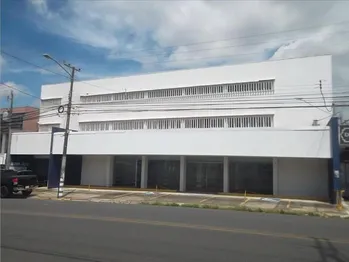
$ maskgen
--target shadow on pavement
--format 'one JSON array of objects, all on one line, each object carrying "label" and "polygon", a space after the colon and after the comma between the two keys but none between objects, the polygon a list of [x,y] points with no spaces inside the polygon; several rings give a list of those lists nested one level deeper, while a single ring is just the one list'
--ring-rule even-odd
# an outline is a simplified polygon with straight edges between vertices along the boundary
[{"label": "shadow on pavement", "polygon": [[13,194],[5,198],[1,198],[4,199],[24,199],[31,198],[35,196],[35,194],[32,194],[28,196],[24,196],[20,193],[13,193]]},{"label": "shadow on pavement", "polygon": [[314,238],[314,242],[315,244],[314,248],[318,250],[321,260],[319,261],[324,262],[347,262],[349,261],[349,257],[335,247],[331,241],[327,240],[318,239]]}]

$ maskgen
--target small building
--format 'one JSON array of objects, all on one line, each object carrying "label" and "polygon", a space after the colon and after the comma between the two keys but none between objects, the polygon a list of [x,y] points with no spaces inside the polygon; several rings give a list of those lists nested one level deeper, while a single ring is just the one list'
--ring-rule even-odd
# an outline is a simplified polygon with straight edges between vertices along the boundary
[{"label": "small building", "polygon": [[[34,107],[27,106],[25,107],[13,107],[13,114],[11,120],[12,127],[12,132],[38,132],[39,109]],[[0,157],[0,163],[3,164],[5,160],[5,156],[7,152],[8,141],[9,121],[5,120],[4,113],[10,110],[7,108],[1,108],[0,111],[1,130],[0,141],[1,148]]]},{"label": "small building", "polygon": [[[327,107],[332,105],[332,64],[331,55],[283,60],[156,73],[79,82],[74,83],[72,114],[70,128],[76,131],[69,134],[66,184],[78,185],[154,188],[193,192],[253,193],[280,196],[319,198],[327,199],[329,195],[330,165],[330,133],[327,124],[333,113]],[[42,85],[39,132],[13,133],[11,150],[13,157],[41,164],[41,173],[47,172],[52,127],[65,127],[69,83]],[[58,158],[62,154],[63,142],[63,133],[55,133],[51,150]]]}]

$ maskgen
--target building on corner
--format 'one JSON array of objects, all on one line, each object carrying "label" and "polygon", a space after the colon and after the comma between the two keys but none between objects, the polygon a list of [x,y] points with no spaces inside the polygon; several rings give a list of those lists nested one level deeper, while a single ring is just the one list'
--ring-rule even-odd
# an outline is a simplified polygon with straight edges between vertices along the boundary
[{"label": "building on corner", "polygon": [[[330,137],[327,124],[332,114],[326,105],[332,105],[332,66],[331,55],[283,60],[157,73],[80,82],[74,84],[72,113],[70,127],[79,132],[71,132],[69,138],[66,184],[78,185],[155,188],[194,192],[250,193],[292,197],[329,198]],[[13,134],[11,151],[14,158],[40,164],[36,172],[43,173],[47,172],[52,127],[65,127],[66,113],[59,106],[67,104],[69,83],[42,86],[39,128],[39,132]],[[63,142],[62,133],[55,133],[53,141],[53,155],[62,154]]]}]

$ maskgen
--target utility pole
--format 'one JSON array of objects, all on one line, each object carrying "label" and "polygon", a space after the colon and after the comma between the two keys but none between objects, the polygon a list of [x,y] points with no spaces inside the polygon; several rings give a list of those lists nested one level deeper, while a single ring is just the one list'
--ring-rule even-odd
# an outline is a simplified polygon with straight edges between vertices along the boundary
[{"label": "utility pole", "polygon": [[13,109],[13,101],[14,99],[13,90],[11,90],[9,98],[10,102],[10,107],[8,115],[8,140],[6,158],[6,169],[9,169],[11,162],[11,149],[12,133]]},{"label": "utility pole", "polygon": [[65,129],[64,134],[64,138],[63,149],[61,167],[60,178],[57,197],[59,198],[63,197],[63,190],[65,178],[66,163],[67,155],[68,138],[69,134],[70,120],[72,103],[73,87],[74,83],[75,71],[79,71],[81,70],[69,64],[65,64],[65,66],[69,67],[71,69],[70,80],[70,87],[68,99],[67,112]]},{"label": "utility pole", "polygon": [[[69,75],[70,79],[70,88],[68,98],[67,112],[65,129],[64,132],[64,140],[63,145],[62,160],[61,165],[60,178],[58,188],[57,198],[59,198],[63,197],[63,190],[65,178],[66,165],[67,155],[68,140],[69,132],[70,120],[72,104],[73,89],[75,74],[76,71],[80,71],[80,69],[67,63],[63,63],[63,65],[49,55],[48,54],[44,54],[43,56],[48,59],[53,61],[58,65]],[[70,72],[65,68],[65,67],[69,68]]]}]

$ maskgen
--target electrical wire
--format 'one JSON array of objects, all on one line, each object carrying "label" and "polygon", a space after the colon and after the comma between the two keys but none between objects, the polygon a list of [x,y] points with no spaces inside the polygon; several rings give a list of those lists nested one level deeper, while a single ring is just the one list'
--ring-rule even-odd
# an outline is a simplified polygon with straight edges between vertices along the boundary
[{"label": "electrical wire", "polygon": [[[106,90],[115,92],[115,90],[109,89],[93,84],[89,82],[79,81],[79,83],[83,83],[91,86],[103,89],[107,89]],[[21,60],[22,61],[28,62],[30,64],[37,67],[42,69],[45,70],[47,69],[44,68],[39,66],[25,60],[17,57],[13,55],[10,55],[13,57],[17,59],[17,58]],[[47,70],[52,73],[57,73],[50,70]],[[35,97],[35,98],[40,99],[39,97]],[[283,87],[279,87],[277,88],[281,88]],[[292,88],[293,90],[296,88]],[[7,52],[4,53],[8,54]],[[306,86],[301,87],[303,88]],[[60,75],[62,74],[57,74]],[[298,85],[293,85],[296,86]],[[66,75],[65,77],[67,77]]]},{"label": "electrical wire", "polygon": [[[235,97],[215,99],[200,99],[200,101],[193,102],[191,101],[186,102],[180,101],[166,101],[167,105],[172,105],[191,106],[196,104],[199,105],[211,105],[215,102],[222,104],[227,103],[241,104],[258,103],[265,104],[265,103],[269,104],[272,102],[284,103],[289,102],[293,102],[297,101],[293,94],[289,94],[285,95],[281,95],[273,97],[263,97],[243,98]],[[86,110],[92,111],[95,110],[105,110],[106,108],[125,107],[125,103],[114,105],[116,104],[106,104],[94,105],[94,108]],[[341,99],[345,98],[349,94],[348,91],[339,91],[335,92],[331,92],[326,98],[331,99]],[[143,106],[162,107],[165,105],[162,103],[152,104],[144,102],[142,103],[128,103],[131,101],[124,101],[127,103],[126,106]],[[311,100],[318,100],[323,97],[321,97],[312,93],[308,93],[306,94],[302,94],[302,99],[298,99],[304,102],[309,102],[304,99]],[[41,108],[41,112],[45,113],[57,109],[59,105],[52,105],[54,106],[45,107]],[[75,108],[81,106],[90,107],[92,104],[74,103],[71,105]]]},{"label": "electrical wire", "polygon": [[[284,105],[276,104],[274,107],[272,103],[268,103],[268,106],[260,106],[238,107],[234,106],[230,107],[210,108],[209,110],[216,111],[223,110],[236,110],[241,109],[245,110],[250,109],[288,109],[311,108],[323,108],[326,106],[322,105]],[[183,109],[173,108],[174,109],[169,108],[165,109],[141,109],[137,110],[133,109],[132,110],[122,109],[121,110],[115,109],[110,110],[106,109],[102,110],[97,110],[89,111],[91,110],[73,112],[72,114],[85,114],[106,113],[135,112],[153,112],[160,111],[158,112],[179,111],[183,111]],[[58,113],[51,113],[44,115],[32,113],[33,114],[28,115],[22,119],[17,121],[29,120],[38,118],[40,119],[47,118],[59,115]],[[195,111],[208,110],[207,108],[191,108],[189,109],[185,109],[185,111]],[[349,103],[349,100],[338,100],[338,103]],[[336,107],[349,106],[347,105],[343,105],[337,104]],[[13,123],[17,122],[14,119],[12,122]]]},{"label": "electrical wire", "polygon": [[[295,94],[275,95],[267,95],[264,97],[245,97],[233,96],[217,98],[203,98],[199,100],[193,101],[189,100],[197,97],[193,96],[189,96],[177,97],[180,98],[176,101],[166,101],[166,99],[159,98],[163,101],[161,102],[156,100],[151,103],[151,99],[144,101],[135,101],[129,100],[117,102],[105,103],[101,104],[95,103],[73,103],[74,106],[83,107],[105,108],[108,107],[113,108],[113,107],[136,106],[164,106],[164,104],[169,105],[185,105],[202,104],[208,102],[215,103],[222,103],[226,102],[231,103],[251,103],[264,102],[283,101],[312,100],[318,100],[322,98],[321,96],[313,93],[307,93],[301,94],[297,93],[300,97],[295,97]],[[342,91],[340,92],[333,92],[325,93],[325,96],[330,99],[341,98],[341,97],[349,94],[348,91]],[[183,100],[187,98],[187,101]]]},{"label": "electrical wire", "polygon": [[[178,45],[169,46],[165,47],[161,47],[161,49],[172,49],[180,47],[185,47],[189,46],[207,44],[220,42],[224,42],[234,40],[238,40],[263,36],[267,36],[271,35],[287,33],[300,31],[305,30],[320,28],[349,23],[349,20],[344,20],[335,23],[329,24],[323,24],[315,25],[307,27],[296,28],[292,29],[276,31],[272,32],[267,32],[242,36],[215,40],[196,42],[189,43]],[[133,52],[155,51],[159,49],[141,49],[139,50],[133,50]]]},{"label": "electrical wire", "polygon": [[4,83],[0,83],[1,86],[5,86],[6,87],[17,91],[28,96],[38,99],[40,99],[40,97],[34,95],[26,92],[20,89],[9,85]]},{"label": "electrical wire", "polygon": [[[201,49],[193,49],[178,51],[175,52],[176,55],[188,54],[205,51],[211,51],[216,50],[229,49],[235,47],[242,47],[258,45],[265,44],[270,44],[273,42],[271,41],[263,41],[261,42],[255,42],[251,43],[237,44],[218,47],[205,48]],[[140,58],[155,57],[159,56],[162,57],[166,58],[165,56],[169,57],[168,56],[168,52],[164,51],[160,52],[162,53],[150,53],[134,56],[125,56],[128,54],[121,56],[115,58],[120,59],[126,59],[139,60]],[[298,39],[292,38],[294,39],[277,39],[278,42],[294,42]],[[343,35],[349,33],[349,31],[340,31],[342,32],[337,32]],[[183,61],[181,60],[175,60],[178,61]],[[183,46],[178,46],[181,47]]]}]

